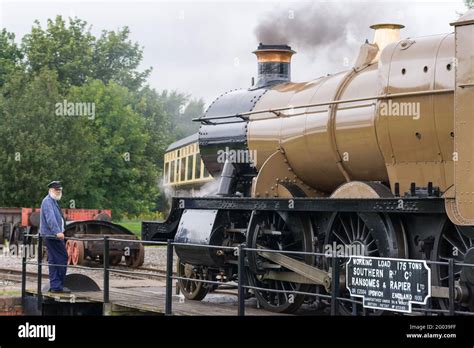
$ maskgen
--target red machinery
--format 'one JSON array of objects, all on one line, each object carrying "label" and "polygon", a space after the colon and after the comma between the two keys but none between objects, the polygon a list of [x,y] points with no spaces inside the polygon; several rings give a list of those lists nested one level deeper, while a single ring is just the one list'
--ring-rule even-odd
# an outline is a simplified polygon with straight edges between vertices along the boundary
[{"label": "red machinery", "polygon": [[[23,233],[34,234],[38,231],[40,219],[40,208],[0,208],[0,244],[4,244],[7,240],[10,243],[17,243],[20,239]],[[61,209],[66,220],[67,221],[102,220],[109,221],[111,220],[111,210],[83,209]]]},{"label": "red machinery", "polygon": [[[111,222],[111,210],[86,209],[61,209],[66,220],[65,234],[66,238],[84,238],[109,236],[114,238],[126,240],[137,240],[136,236],[130,231],[124,227]],[[37,234],[40,222],[40,208],[0,208],[0,244],[10,243],[15,244],[19,242],[24,234]],[[66,240],[66,246],[68,253],[68,264],[80,265],[87,261],[102,261],[103,253],[103,241],[92,241]],[[116,265],[120,263],[123,256],[127,265],[131,267],[140,267],[144,261],[144,247],[136,243],[124,241],[110,241],[110,265]]]}]

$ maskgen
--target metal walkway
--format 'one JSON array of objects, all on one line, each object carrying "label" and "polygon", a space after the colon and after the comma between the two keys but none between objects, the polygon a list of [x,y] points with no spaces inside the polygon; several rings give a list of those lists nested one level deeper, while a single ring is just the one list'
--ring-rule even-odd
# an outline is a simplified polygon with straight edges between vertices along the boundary
[{"label": "metal walkway", "polygon": [[[70,304],[95,303],[102,304],[103,308],[103,315],[111,315],[150,314],[165,315],[165,298],[166,290],[164,286],[159,286],[155,287],[110,288],[109,297],[109,304],[103,304],[103,291],[74,292],[70,294],[54,294],[47,292],[42,293],[44,303],[56,302],[59,305],[66,303]],[[181,296],[177,295],[172,295],[173,305],[173,315],[182,316],[237,316],[238,302],[237,294],[230,291],[219,291],[217,292],[208,294],[204,301],[193,301],[185,299]],[[246,315],[260,316],[279,315],[262,309],[257,309],[255,301],[247,301],[246,306]],[[30,288],[26,292],[27,296],[36,297],[37,289]]]}]

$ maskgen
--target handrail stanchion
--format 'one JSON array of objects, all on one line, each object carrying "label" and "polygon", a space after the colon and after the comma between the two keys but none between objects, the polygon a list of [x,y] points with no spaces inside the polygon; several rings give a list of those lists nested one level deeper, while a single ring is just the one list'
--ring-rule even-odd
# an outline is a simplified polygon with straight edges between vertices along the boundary
[{"label": "handrail stanchion", "polygon": [[332,259],[332,274],[331,295],[331,315],[333,316],[337,314],[338,310],[338,300],[337,298],[339,294],[339,270],[338,259],[336,255],[334,255]]},{"label": "handrail stanchion", "polygon": [[454,259],[450,258],[448,264],[449,272],[449,315],[454,315],[455,308],[454,307],[455,286],[454,277]]},{"label": "handrail stanchion", "polygon": [[25,233],[23,234],[22,249],[22,270],[21,291],[21,297],[22,305],[23,309],[25,307],[26,293],[26,272],[27,250],[26,252],[27,237]]},{"label": "handrail stanchion", "polygon": [[245,290],[244,286],[245,282],[245,249],[244,251],[245,244],[240,244],[238,247],[238,303],[239,301],[238,308],[238,316],[245,316]]},{"label": "handrail stanchion", "polygon": [[165,310],[165,315],[172,315],[172,297],[173,263],[173,255],[174,257],[172,239],[168,239],[167,244],[167,255],[166,278],[166,287]]},{"label": "handrail stanchion", "polygon": [[105,304],[109,303],[109,238],[108,236],[104,236],[104,250],[103,267],[104,271],[103,288],[104,286],[103,295],[103,303]]},{"label": "handrail stanchion", "polygon": [[43,238],[39,233],[38,236],[38,247],[37,268],[37,309],[40,311],[42,308],[42,304],[43,300],[42,295],[42,271],[43,245]]}]

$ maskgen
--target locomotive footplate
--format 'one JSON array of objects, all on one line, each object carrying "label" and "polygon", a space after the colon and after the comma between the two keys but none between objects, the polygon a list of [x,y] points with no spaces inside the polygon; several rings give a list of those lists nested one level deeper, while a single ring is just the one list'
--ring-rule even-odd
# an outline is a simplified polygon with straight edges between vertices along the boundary
[{"label": "locomotive footplate", "polygon": [[280,198],[252,198],[228,197],[224,198],[212,197],[177,197],[172,200],[178,204],[174,205],[182,209],[214,209],[237,210],[280,211],[321,212],[375,212],[398,213],[426,213],[437,214],[445,213],[444,199],[435,197],[425,198],[403,197],[369,199],[323,198],[292,198],[288,199]]},{"label": "locomotive footplate", "polygon": [[167,221],[142,221],[142,240],[163,241],[174,238],[181,215],[184,209],[259,211],[283,211],[306,212],[348,212],[421,214],[446,214],[444,199],[436,197],[402,197],[367,199],[323,198],[293,198],[289,199],[277,198],[219,197],[174,197],[172,201],[172,208]]}]

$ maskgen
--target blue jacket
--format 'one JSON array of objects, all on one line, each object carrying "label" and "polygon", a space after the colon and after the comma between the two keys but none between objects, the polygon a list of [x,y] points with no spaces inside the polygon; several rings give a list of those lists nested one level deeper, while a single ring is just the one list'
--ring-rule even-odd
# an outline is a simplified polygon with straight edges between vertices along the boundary
[{"label": "blue jacket", "polygon": [[64,232],[63,228],[63,220],[59,205],[49,194],[43,199],[41,206],[40,221],[40,231],[42,235],[55,235],[58,233]]}]

